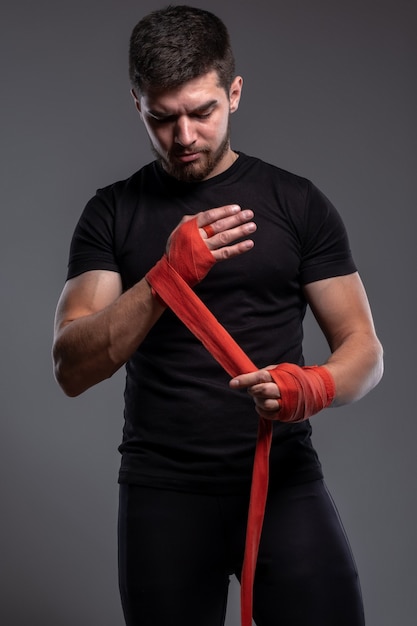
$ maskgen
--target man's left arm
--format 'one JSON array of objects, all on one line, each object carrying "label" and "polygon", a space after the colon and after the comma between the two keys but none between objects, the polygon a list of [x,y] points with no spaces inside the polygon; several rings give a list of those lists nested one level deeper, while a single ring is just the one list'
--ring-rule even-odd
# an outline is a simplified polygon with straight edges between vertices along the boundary
[{"label": "man's left arm", "polygon": [[[339,406],[359,400],[378,384],[383,372],[383,354],[382,347],[377,337],[367,296],[361,280],[357,272],[344,276],[339,276],[310,283],[304,287],[306,298],[328,342],[331,353],[324,365],[332,375],[335,385],[335,395],[332,406]],[[269,419],[279,419],[279,399],[281,395],[268,370],[275,366],[270,366],[255,372],[239,376],[233,379],[230,384],[232,388],[247,388],[249,393],[253,396],[258,413],[263,417]]]},{"label": "man's left arm", "polygon": [[305,287],[305,294],[312,311],[326,338],[332,352],[325,365],[334,378],[336,390],[333,406],[348,404],[360,399],[378,384],[383,374],[383,349],[377,337],[367,296],[358,272],[350,275],[331,278],[311,283]]}]

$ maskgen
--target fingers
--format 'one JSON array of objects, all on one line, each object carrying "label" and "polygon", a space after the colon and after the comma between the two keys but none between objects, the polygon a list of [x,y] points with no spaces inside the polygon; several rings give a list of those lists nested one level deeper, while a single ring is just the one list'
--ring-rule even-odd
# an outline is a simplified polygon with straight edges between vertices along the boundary
[{"label": "fingers", "polygon": [[210,223],[209,225],[205,226],[202,227],[206,234],[207,234],[207,238],[210,238],[216,233]]},{"label": "fingers", "polygon": [[267,420],[275,421],[280,419],[280,407],[279,400],[273,401],[273,407],[271,400],[271,405],[265,408],[256,404],[255,402],[255,409],[259,416]]},{"label": "fingers", "polygon": [[264,383],[249,387],[247,391],[252,397],[255,403],[255,409],[260,416],[266,419],[277,419],[280,408],[280,395],[278,387],[275,383]]},{"label": "fingers", "polygon": [[243,210],[237,205],[226,205],[226,206],[210,209],[197,215],[197,225],[199,226],[201,235],[204,240],[217,261],[222,260],[236,256],[252,248],[255,243],[250,239],[245,239],[247,236],[256,231],[256,225],[252,220],[254,215],[252,210],[247,209]]},{"label": "fingers", "polygon": [[230,381],[230,387],[235,388],[246,389],[249,394],[253,399],[255,404],[255,408],[258,414],[265,419],[269,419],[273,420],[277,419],[280,407],[280,392],[278,387],[272,380],[271,376],[266,368],[248,374],[244,374],[236,377]]},{"label": "fingers", "polygon": [[247,235],[256,230],[256,224],[251,221],[254,216],[253,212],[249,209],[242,210],[236,205],[227,205],[227,206],[209,210],[199,214],[197,217],[197,225],[205,234],[201,233],[203,238],[207,237],[211,239],[209,247],[220,247],[220,245],[228,245],[237,238]]},{"label": "fingers", "polygon": [[[210,247],[211,251],[216,261],[223,261],[234,257],[244,253],[248,251],[254,247],[254,242],[250,239],[245,239],[245,240],[229,246],[224,246],[220,248],[216,248]],[[242,235],[238,235],[239,238]]]},{"label": "fingers", "polygon": [[268,370],[269,368],[265,368],[249,373],[237,376],[231,380],[229,384],[231,387],[236,389],[239,388],[243,389],[255,386],[259,384],[268,383],[272,383],[272,378]]},{"label": "fingers", "polygon": [[[213,224],[214,222],[221,222],[224,219],[232,218],[230,224],[226,224],[227,227],[236,225],[242,222],[242,211],[240,206],[236,204],[221,206],[223,207],[212,208],[202,212],[197,215],[197,223],[200,228],[209,224]],[[219,223],[216,233],[222,230],[222,225]]]}]

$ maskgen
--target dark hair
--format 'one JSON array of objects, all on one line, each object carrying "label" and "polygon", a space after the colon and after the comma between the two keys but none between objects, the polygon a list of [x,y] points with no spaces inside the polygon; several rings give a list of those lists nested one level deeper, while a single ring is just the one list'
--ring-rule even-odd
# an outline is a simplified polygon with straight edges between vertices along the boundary
[{"label": "dark hair", "polygon": [[228,91],[234,77],[235,64],[229,36],[226,26],[218,17],[208,11],[184,5],[176,6],[171,5],[163,9],[154,11],[140,20],[133,30],[130,40],[129,57],[129,72],[132,86],[140,92],[144,92],[147,88],[170,89],[177,87],[212,70],[217,70],[220,86]]}]

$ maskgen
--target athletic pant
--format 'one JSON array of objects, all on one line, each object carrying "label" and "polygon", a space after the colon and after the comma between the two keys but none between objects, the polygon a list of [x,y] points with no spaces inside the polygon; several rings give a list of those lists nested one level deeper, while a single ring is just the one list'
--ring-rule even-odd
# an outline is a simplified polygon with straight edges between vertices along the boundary
[{"label": "athletic pant", "polygon": [[[119,582],[123,609],[127,626],[223,626],[225,617],[229,578],[232,573],[239,579],[242,566],[248,504],[247,496],[218,496],[194,494],[121,484],[119,518]],[[364,626],[364,616],[358,577],[349,545],[334,504],[322,480],[269,491],[254,586],[254,619],[257,626]]]}]

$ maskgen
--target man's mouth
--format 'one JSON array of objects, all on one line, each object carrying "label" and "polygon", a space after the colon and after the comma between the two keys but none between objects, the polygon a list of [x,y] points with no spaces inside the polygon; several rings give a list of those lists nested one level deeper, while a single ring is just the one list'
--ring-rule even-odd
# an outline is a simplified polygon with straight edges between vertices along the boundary
[{"label": "man's mouth", "polygon": [[175,155],[175,158],[184,163],[187,163],[192,162],[198,159],[201,153],[197,152],[190,152],[188,153],[179,153]]}]

